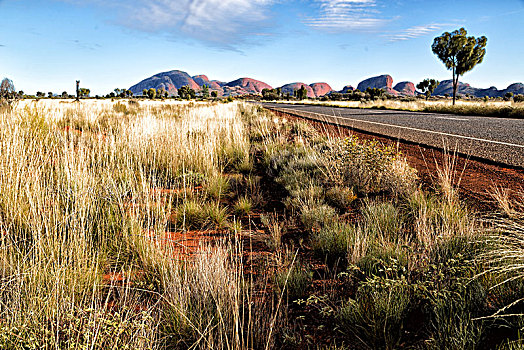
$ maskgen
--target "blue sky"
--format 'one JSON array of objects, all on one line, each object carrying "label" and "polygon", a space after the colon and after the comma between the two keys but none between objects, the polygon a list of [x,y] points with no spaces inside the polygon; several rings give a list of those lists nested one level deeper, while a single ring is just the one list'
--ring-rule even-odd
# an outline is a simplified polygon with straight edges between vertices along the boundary
[{"label": "blue sky", "polygon": [[252,77],[276,87],[291,82],[328,82],[335,90],[349,84],[356,86],[362,79],[381,74],[391,74],[395,83],[408,80],[416,83],[425,78],[450,79],[451,75],[431,52],[431,44],[435,36],[464,26],[472,36],[488,36],[487,53],[483,63],[460,79],[476,87],[506,87],[511,83],[524,81],[524,0],[483,1],[479,0],[236,0],[0,0],[0,78],[4,76],[13,80],[17,89],[28,93],[74,91],[76,78],[82,81],[81,86],[90,88],[93,94],[105,94],[116,88],[126,88],[156,73],[176,69],[187,71],[190,75],[205,74],[212,79],[228,81],[241,77]]}]

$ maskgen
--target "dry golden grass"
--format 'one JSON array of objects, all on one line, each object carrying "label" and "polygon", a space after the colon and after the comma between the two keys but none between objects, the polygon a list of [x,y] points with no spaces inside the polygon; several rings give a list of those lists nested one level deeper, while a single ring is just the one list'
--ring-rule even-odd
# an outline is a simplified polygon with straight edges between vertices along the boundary
[{"label": "dry golden grass", "polygon": [[412,111],[441,113],[478,116],[520,118],[524,118],[524,102],[502,101],[480,101],[458,100],[454,107],[451,100],[431,100],[417,99],[413,100],[391,99],[376,99],[378,100],[352,101],[321,101],[315,100],[293,101],[281,101],[282,103],[301,104],[308,104],[352,108],[364,108],[387,109]]},{"label": "dry golden grass", "polygon": [[[162,239],[172,207],[178,194],[219,175],[225,166],[248,157],[249,146],[238,104],[136,103],[100,101],[77,102],[49,100],[40,102],[23,101],[14,108],[0,112],[0,249],[0,348],[87,348],[92,349],[123,348],[143,349],[177,347],[242,349],[272,342],[260,320],[265,311],[263,302],[251,307],[250,293],[243,280],[241,262],[232,255],[235,247],[219,246],[202,255],[192,264],[180,263],[174,256],[173,246]],[[124,276],[121,285],[109,284],[103,276]],[[165,198],[157,188],[183,189]]]},{"label": "dry golden grass", "polygon": [[[403,293],[418,285],[429,294],[433,287],[445,311],[453,310],[444,304],[462,293],[449,283],[462,276],[462,269],[448,269],[447,264],[458,263],[469,269],[477,266],[464,259],[480,227],[476,218],[463,206],[458,196],[452,156],[437,173],[436,193],[426,194],[419,188],[416,175],[403,158],[376,144],[324,137],[306,123],[290,123],[252,105],[160,102],[131,102],[42,100],[37,102],[26,101],[0,112],[0,331],[0,348],[110,349],[163,349],[167,348],[230,349],[272,348],[304,331],[282,328],[285,298],[304,298],[301,302],[327,299],[327,319],[331,325],[341,321],[348,301],[310,294],[313,274],[298,256],[308,241],[299,240],[295,247],[286,236],[287,225],[302,224],[304,238],[313,233],[313,247],[369,275],[351,281],[363,293],[378,296],[375,304],[393,312],[415,295]],[[286,188],[289,217],[280,222],[281,213],[272,213],[259,221],[267,227],[271,268],[281,269],[275,276],[260,274],[261,281],[245,276],[241,237],[253,236],[244,225],[254,205],[264,202],[259,177],[251,173],[255,151],[274,179]],[[521,245],[522,227],[513,224],[522,211],[521,203],[510,202],[502,189],[494,195],[512,221],[494,231],[493,241],[501,239],[498,230],[504,229],[517,238],[510,242],[501,240],[485,261],[503,264],[490,272],[506,283],[508,278],[522,279]],[[180,243],[172,234],[206,226],[222,232],[228,239],[209,245],[202,243],[190,259],[180,259]],[[362,306],[363,315],[346,313],[348,321],[355,315],[362,320],[373,317],[373,307]],[[473,314],[464,313],[461,322],[443,323],[453,330],[468,324]],[[394,293],[403,297],[380,306],[381,296]],[[387,284],[373,285],[386,270]],[[356,221],[349,221],[345,214],[358,209]],[[440,264],[447,265],[438,274],[426,273]],[[432,278],[450,279],[445,283],[433,284]],[[274,294],[268,281],[272,279],[278,293]],[[343,270],[326,271],[336,277]],[[394,322],[404,322],[402,312]],[[344,325],[351,328],[358,319]],[[378,262],[388,269],[376,268]]]}]

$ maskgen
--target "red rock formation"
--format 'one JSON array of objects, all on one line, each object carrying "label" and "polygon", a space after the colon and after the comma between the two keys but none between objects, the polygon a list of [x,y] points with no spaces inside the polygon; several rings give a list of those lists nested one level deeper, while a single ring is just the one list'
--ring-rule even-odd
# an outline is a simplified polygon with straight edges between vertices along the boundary
[{"label": "red rock formation", "polygon": [[260,94],[263,89],[272,89],[271,86],[263,82],[254,79],[248,78],[242,78],[235,80],[224,85],[224,87],[240,87],[245,90],[249,94]]},{"label": "red rock formation", "polygon": [[222,86],[219,82],[215,81],[211,81],[208,83],[211,90],[222,90]]},{"label": "red rock formation", "polygon": [[310,85],[315,95],[315,97],[320,97],[326,95],[333,90],[329,84],[325,83],[314,83]]},{"label": "red rock formation", "polygon": [[179,89],[183,86],[187,85],[191,88],[197,91],[201,89],[199,85],[185,72],[177,70],[173,70],[173,71],[161,73],[155,75],[149,78],[144,80],[137,84],[129,88],[135,95],[141,95],[143,89],[147,89],[152,88],[159,89],[163,88],[171,94],[176,94],[174,89]]},{"label": "red rock formation", "polygon": [[307,96],[310,98],[314,98],[316,97],[315,93],[311,87],[311,86],[307,85],[303,83],[297,82],[298,83],[293,83],[287,84],[281,87],[282,91],[284,95],[288,93],[292,96],[293,96],[295,90],[299,90],[303,86],[306,88],[307,92]]},{"label": "red rock formation", "polygon": [[203,86],[205,84],[209,86],[209,82],[210,84],[208,77],[205,75],[195,75],[197,76],[193,76],[192,78],[199,86]]},{"label": "red rock formation", "polygon": [[380,76],[374,77],[366,79],[358,84],[357,90],[364,91],[368,88],[374,88],[383,89],[387,91],[392,90],[393,78],[389,75],[382,75]]},{"label": "red rock formation", "polygon": [[414,92],[416,91],[415,86],[412,82],[401,82],[397,84],[396,84],[394,88],[394,90],[401,94],[402,95],[409,96],[413,96],[417,93]]}]

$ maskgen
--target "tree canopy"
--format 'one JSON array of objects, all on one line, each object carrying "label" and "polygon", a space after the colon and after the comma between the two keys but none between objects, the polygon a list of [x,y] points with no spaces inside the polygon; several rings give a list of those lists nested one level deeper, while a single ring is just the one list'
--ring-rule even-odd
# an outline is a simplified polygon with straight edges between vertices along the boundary
[{"label": "tree canopy", "polygon": [[90,93],[90,89],[86,88],[80,88],[79,91],[79,96],[82,97],[89,97]]},{"label": "tree canopy", "polygon": [[294,95],[298,100],[302,100],[307,99],[308,95],[307,93],[307,89],[302,85],[300,89],[296,90],[295,88],[294,93]]},{"label": "tree canopy", "polygon": [[17,96],[13,82],[9,79],[8,78],[4,78],[0,84],[0,104],[2,99],[3,100],[8,101],[8,102],[17,97]]},{"label": "tree canopy", "polygon": [[202,87],[202,95],[204,98],[208,98],[209,96],[209,88],[205,83]]},{"label": "tree canopy", "polygon": [[429,98],[440,83],[438,80],[432,79],[426,79],[416,85],[416,88],[422,91],[426,96],[426,100],[430,99]]},{"label": "tree canopy", "polygon": [[183,99],[189,99],[187,100],[194,98],[196,94],[194,90],[187,85],[183,86],[178,90],[178,95]]},{"label": "tree canopy", "polygon": [[279,100],[281,96],[281,90],[280,88],[276,89],[270,89],[266,88],[262,90],[262,98],[265,100]]},{"label": "tree canopy", "polygon": [[446,32],[434,39],[432,46],[432,51],[445,65],[448,70],[452,70],[453,74],[453,104],[455,104],[456,96],[456,92],[458,85],[458,80],[460,76],[471,70],[478,64],[482,62],[486,52],[487,37],[483,36],[476,38],[473,36],[468,37],[467,32],[465,28],[461,28],[450,33]]},{"label": "tree canopy", "polygon": [[151,99],[155,99],[155,98],[157,94],[157,93],[156,89],[152,88],[150,88],[147,92],[147,96]]}]

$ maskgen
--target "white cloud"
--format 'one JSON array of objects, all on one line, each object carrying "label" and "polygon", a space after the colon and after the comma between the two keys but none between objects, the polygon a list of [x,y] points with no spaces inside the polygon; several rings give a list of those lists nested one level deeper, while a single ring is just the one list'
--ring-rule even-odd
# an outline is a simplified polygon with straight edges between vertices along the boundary
[{"label": "white cloud", "polygon": [[177,38],[181,37],[200,40],[216,46],[234,48],[248,41],[265,29],[269,8],[274,0],[150,0],[146,1],[136,0],[114,0],[110,2],[101,0],[63,0],[84,5],[89,3],[101,6],[107,11],[111,11],[110,15],[114,16],[119,24],[131,28],[143,31],[161,33]]},{"label": "white cloud", "polygon": [[388,38],[392,42],[404,41],[412,39],[426,35],[434,32],[442,28],[445,24],[427,24],[429,25],[414,26],[406,29],[400,32],[392,34],[385,34],[384,37]]},{"label": "white cloud", "polygon": [[381,26],[388,21],[379,17],[380,13],[376,8],[377,7],[376,0],[314,0],[319,6],[319,16],[305,20],[306,24],[313,28],[333,31],[371,30]]}]

